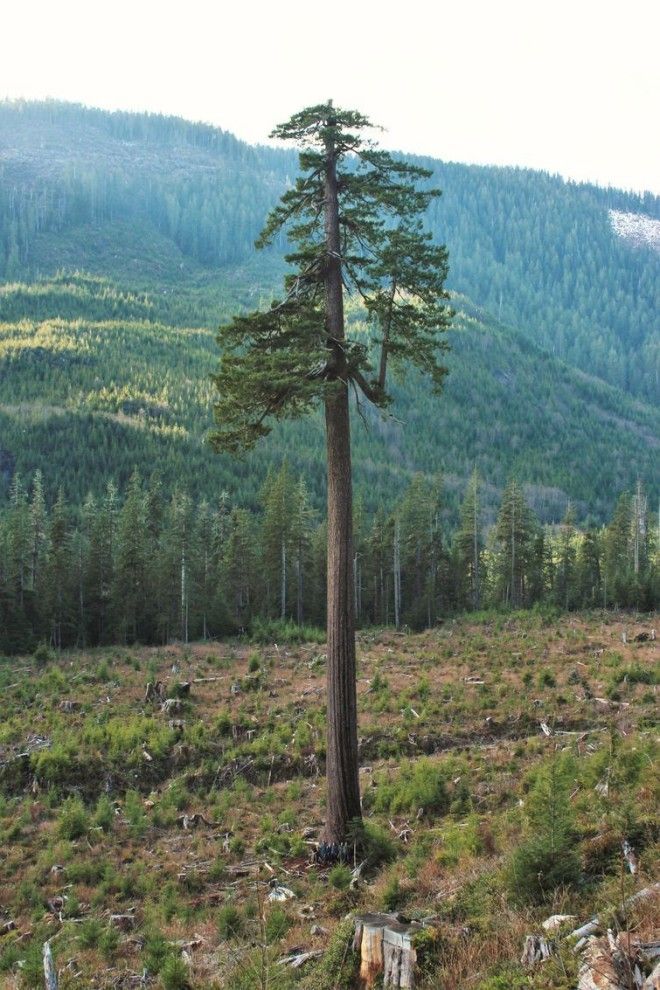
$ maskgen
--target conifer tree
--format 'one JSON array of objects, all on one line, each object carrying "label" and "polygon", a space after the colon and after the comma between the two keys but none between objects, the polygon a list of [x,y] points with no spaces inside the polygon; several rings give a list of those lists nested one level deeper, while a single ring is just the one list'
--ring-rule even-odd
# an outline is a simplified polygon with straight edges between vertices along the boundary
[{"label": "conifer tree", "polygon": [[266,609],[273,617],[286,618],[291,582],[295,518],[295,484],[286,460],[277,473],[269,472],[262,491],[263,514],[261,538],[263,577],[265,584],[265,593]]},{"label": "conifer tree", "polygon": [[592,530],[587,530],[583,535],[579,545],[577,559],[577,582],[579,599],[581,607],[595,607],[602,604],[601,579],[601,558],[600,545],[597,533]]},{"label": "conifer tree", "polygon": [[254,604],[254,549],[255,541],[251,514],[244,509],[235,508],[230,515],[222,569],[224,578],[226,599],[232,621],[235,629],[243,630],[248,626],[252,616]]},{"label": "conifer tree", "polygon": [[624,606],[630,604],[633,570],[633,554],[631,544],[631,538],[634,531],[634,521],[633,502],[630,494],[626,492],[619,497],[611,520],[605,530],[604,541],[603,595],[605,607],[613,605]]},{"label": "conifer tree", "polygon": [[479,494],[479,476],[475,467],[470,479],[464,500],[461,505],[456,543],[458,574],[458,602],[461,607],[467,605],[473,609],[479,609],[481,604],[482,587],[484,582],[483,552],[484,546],[481,525]]},{"label": "conifer tree", "polygon": [[420,473],[413,478],[401,504],[400,513],[401,543],[401,558],[403,575],[402,612],[407,623],[417,628],[432,625],[435,617],[438,571],[442,549],[438,517],[439,513],[439,484],[431,484]]},{"label": "conifer tree", "polygon": [[61,489],[51,514],[49,540],[48,573],[48,598],[51,623],[51,643],[57,650],[71,642],[71,630],[75,623],[75,603],[72,596],[72,589],[73,559],[71,537],[67,507]]},{"label": "conifer tree", "polygon": [[577,554],[575,543],[574,513],[570,502],[560,528],[558,547],[558,556],[554,579],[554,599],[556,604],[567,611],[575,607],[576,585],[577,578],[576,569]]},{"label": "conifer tree", "polygon": [[310,566],[311,538],[313,519],[313,514],[304,477],[300,476],[294,494],[292,529],[292,540],[294,557],[296,602],[296,620],[299,625],[303,624],[305,620],[305,603],[308,596],[308,583],[307,579]]},{"label": "conifer tree", "polygon": [[113,483],[109,483],[105,494],[98,505],[94,499],[89,499],[83,509],[83,526],[88,538],[88,555],[86,573],[86,586],[88,635],[91,643],[96,644],[111,642],[114,634],[112,611],[112,600],[114,581],[115,550],[118,507],[117,491]]},{"label": "conifer tree", "polygon": [[[328,799],[324,839],[330,844],[344,842],[350,821],[361,816],[358,776],[352,512],[352,486],[349,396],[352,388],[378,407],[388,404],[387,363],[411,363],[430,376],[439,388],[445,371],[438,359],[442,333],[452,317],[446,303],[447,255],[422,229],[422,217],[438,191],[417,186],[431,174],[377,149],[363,135],[372,125],[361,113],[334,108],[331,102],[301,111],[273,132],[273,136],[301,145],[300,163],[303,173],[271,214],[259,242],[263,246],[285,229],[295,247],[287,259],[294,269],[285,279],[285,295],[267,310],[237,317],[220,331],[219,341],[224,351],[215,381],[220,396],[214,410],[218,428],[211,440],[217,449],[235,450],[250,446],[270,431],[272,420],[302,415],[318,402],[324,404],[327,448],[328,508],[327,652],[328,730],[327,761]],[[344,294],[355,293],[362,298],[374,327],[379,353],[374,357],[366,341],[349,335],[344,320]]]},{"label": "conifer tree", "polygon": [[10,504],[8,536],[9,579],[11,588],[19,610],[23,614],[25,607],[25,601],[30,581],[30,524],[28,496],[21,477],[17,474],[13,478],[10,490]]},{"label": "conifer tree", "polygon": [[527,584],[533,551],[536,548],[535,560],[537,572],[542,570],[543,541],[534,547],[535,522],[530,509],[524,498],[521,486],[514,477],[507,485],[503,494],[495,529],[495,537],[498,549],[496,565],[496,575],[500,601],[514,608],[521,608],[525,603],[528,589]]},{"label": "conifer tree", "polygon": [[369,553],[369,584],[371,588],[371,618],[373,623],[377,625],[387,625],[390,617],[391,581],[391,571],[390,562],[392,558],[391,540],[393,533],[393,528],[382,506],[379,507],[373,519],[369,537],[368,547]]},{"label": "conifer tree", "polygon": [[43,598],[45,571],[48,545],[47,536],[48,519],[41,472],[37,471],[34,478],[30,503],[30,585],[34,600],[33,608],[38,617],[39,604]]},{"label": "conifer tree", "polygon": [[117,528],[113,591],[113,603],[115,607],[118,628],[123,642],[134,642],[143,636],[143,619],[145,610],[146,564],[145,545],[147,528],[145,499],[139,474],[135,471],[130,480],[127,495],[119,516]]}]

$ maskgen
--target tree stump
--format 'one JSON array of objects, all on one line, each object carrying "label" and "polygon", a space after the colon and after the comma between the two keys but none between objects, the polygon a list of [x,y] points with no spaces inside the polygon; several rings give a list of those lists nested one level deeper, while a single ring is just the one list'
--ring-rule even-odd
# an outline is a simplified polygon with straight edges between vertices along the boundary
[{"label": "tree stump", "polygon": [[550,958],[552,954],[552,948],[550,943],[545,937],[537,935],[526,935],[523,953],[521,959],[521,964],[527,968],[531,968],[544,961]]},{"label": "tree stump", "polygon": [[355,923],[354,950],[361,952],[360,979],[362,987],[368,988],[373,987],[379,975],[383,976],[383,987],[401,988],[407,990],[414,988],[415,970],[417,954],[413,944],[413,936],[422,929],[423,925],[413,922],[409,923],[401,922],[395,914],[371,913],[356,916]]}]

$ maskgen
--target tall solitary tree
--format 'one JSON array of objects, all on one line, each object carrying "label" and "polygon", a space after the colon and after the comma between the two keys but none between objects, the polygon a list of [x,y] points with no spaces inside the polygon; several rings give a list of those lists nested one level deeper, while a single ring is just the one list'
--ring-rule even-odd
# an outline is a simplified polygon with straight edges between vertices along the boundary
[{"label": "tall solitary tree", "polygon": [[[323,837],[328,844],[344,841],[350,821],[361,817],[358,776],[350,420],[350,394],[384,408],[388,404],[387,375],[390,363],[413,363],[440,388],[445,371],[438,358],[452,314],[446,302],[447,253],[423,229],[423,215],[439,191],[428,187],[429,171],[400,161],[377,147],[364,135],[373,125],[359,112],[336,108],[330,102],[305,109],[274,130],[272,137],[294,141],[300,148],[301,175],[271,213],[257,245],[264,246],[284,230],[295,249],[286,257],[293,270],[285,277],[283,298],[275,300],[267,310],[239,316],[220,329],[221,365],[214,379],[220,396],[214,408],[218,428],[210,440],[215,448],[234,451],[251,446],[268,433],[274,420],[304,414],[320,401],[324,404],[327,446],[327,502],[328,524],[327,600],[328,659],[327,664],[327,819]],[[357,294],[363,301],[372,326],[371,340],[349,335],[344,317],[345,295]]]}]

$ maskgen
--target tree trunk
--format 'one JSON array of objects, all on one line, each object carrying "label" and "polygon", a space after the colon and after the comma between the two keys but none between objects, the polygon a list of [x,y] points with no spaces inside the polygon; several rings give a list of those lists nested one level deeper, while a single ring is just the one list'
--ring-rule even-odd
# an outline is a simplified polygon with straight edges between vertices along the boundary
[{"label": "tree trunk", "polygon": [[394,531],[393,558],[394,601],[394,610],[395,626],[398,630],[400,624],[401,588],[400,538],[399,523],[398,518],[395,518]]},{"label": "tree trunk", "polygon": [[325,207],[325,228],[327,255],[325,283],[326,293],[325,309],[328,350],[328,372],[333,384],[328,386],[325,402],[327,457],[327,506],[328,528],[327,581],[327,752],[326,766],[327,788],[327,815],[323,838],[327,844],[344,842],[350,821],[361,816],[358,770],[355,634],[353,575],[352,488],[349,399],[345,356],[342,344],[344,337],[343,293],[335,155],[333,143],[329,138],[326,147]]},{"label": "tree trunk", "polygon": [[352,524],[352,496],[348,389],[339,383],[326,400],[326,417],[328,474],[327,655],[327,702],[328,706],[327,777],[327,817],[323,840],[329,843],[344,841],[349,821],[361,817],[358,769],[355,635],[353,579]]}]

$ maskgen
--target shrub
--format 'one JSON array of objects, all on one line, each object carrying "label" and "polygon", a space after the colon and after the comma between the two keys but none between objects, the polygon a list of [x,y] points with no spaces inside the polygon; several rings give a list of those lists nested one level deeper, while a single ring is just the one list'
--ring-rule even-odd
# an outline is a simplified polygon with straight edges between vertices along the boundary
[{"label": "shrub", "polygon": [[87,833],[89,826],[89,820],[87,810],[79,797],[71,797],[64,802],[60,814],[58,824],[58,833],[62,838],[70,840],[78,839]]},{"label": "shrub", "polygon": [[130,790],[126,793],[124,807],[124,813],[132,832],[138,837],[143,835],[147,826],[147,817],[144,808],[142,799],[139,793],[134,790]]},{"label": "shrub", "polygon": [[347,835],[349,845],[354,846],[362,859],[366,860],[369,867],[374,867],[382,863],[392,862],[396,857],[397,850],[389,832],[374,823],[358,819],[350,823]]},{"label": "shrub", "polygon": [[41,668],[54,659],[54,655],[46,643],[42,642],[36,648],[33,654],[33,658],[37,667]]},{"label": "shrub", "polygon": [[344,864],[338,863],[329,871],[328,880],[333,887],[340,890],[345,890],[349,888],[352,877],[351,869]]},{"label": "shrub", "polygon": [[354,922],[350,917],[341,921],[332,935],[327,948],[320,960],[305,976],[302,983],[303,990],[350,990],[357,985],[357,969],[359,961],[359,954],[350,952],[349,948],[354,934]]},{"label": "shrub", "polygon": [[190,986],[189,979],[189,972],[188,967],[183,959],[179,956],[171,956],[167,957],[163,964],[160,973],[161,982],[164,990],[185,990]]},{"label": "shrub", "polygon": [[325,642],[326,634],[324,630],[315,627],[297,624],[290,620],[265,620],[257,618],[252,622],[251,633],[251,640],[256,643],[288,642],[293,643],[314,643],[321,644]]},{"label": "shrub", "polygon": [[233,939],[241,934],[243,930],[243,919],[239,910],[234,905],[228,904],[222,907],[218,914],[218,930],[220,938],[227,940]]},{"label": "shrub", "polygon": [[120,935],[116,928],[109,926],[105,928],[99,940],[99,947],[105,958],[108,962],[112,962],[118,947],[120,939]]},{"label": "shrub", "polygon": [[400,908],[403,904],[407,897],[407,893],[402,890],[398,875],[395,875],[389,878],[383,891],[381,897],[381,905],[385,911],[394,911]]},{"label": "shrub", "polygon": [[427,813],[443,814],[448,809],[448,797],[444,772],[437,763],[429,759],[423,759],[413,763],[407,762],[402,765],[398,779],[394,782],[383,782],[378,786],[373,804],[377,811],[388,812],[395,814],[402,812],[414,812],[421,808]]},{"label": "shrub", "polygon": [[281,940],[285,935],[289,928],[291,923],[284,909],[278,905],[274,905],[266,919],[265,926],[265,933],[267,942],[270,943]]},{"label": "shrub", "polygon": [[83,921],[80,926],[79,930],[79,941],[82,948],[87,949],[95,949],[99,944],[104,931],[104,926],[100,920],[92,917]]},{"label": "shrub", "polygon": [[102,794],[99,798],[96,807],[94,817],[94,824],[102,829],[106,833],[111,830],[114,820],[114,809],[112,803],[106,794]]},{"label": "shrub", "polygon": [[581,874],[579,858],[575,849],[573,813],[569,802],[570,764],[554,759],[548,769],[539,773],[528,800],[529,835],[511,854],[506,873],[507,885],[514,900],[520,903],[544,903],[559,886],[573,886],[580,878]]},{"label": "shrub", "polygon": [[617,672],[614,676],[614,683],[619,684],[625,682],[633,684],[657,685],[660,681],[660,671],[651,667],[644,667],[639,664],[633,664],[626,668]]}]

